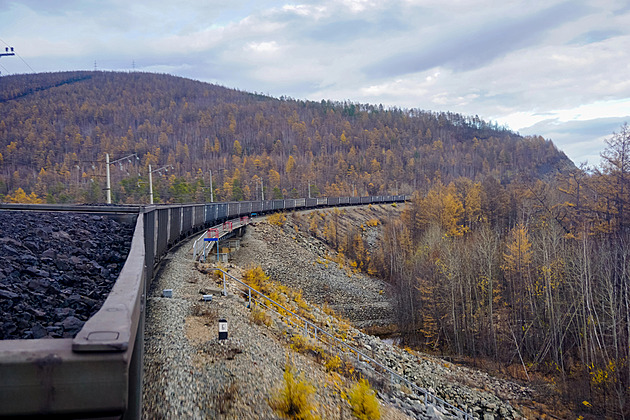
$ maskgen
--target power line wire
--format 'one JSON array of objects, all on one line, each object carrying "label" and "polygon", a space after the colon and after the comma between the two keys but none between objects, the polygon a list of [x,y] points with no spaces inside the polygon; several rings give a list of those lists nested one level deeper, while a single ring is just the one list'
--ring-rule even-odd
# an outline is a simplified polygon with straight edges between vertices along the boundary
[{"label": "power line wire", "polygon": [[16,51],[16,56],[20,58],[25,65],[30,69],[32,73],[35,73],[35,70],[20,56]]},{"label": "power line wire", "polygon": [[[13,51],[16,56],[31,70],[31,72],[35,73],[35,71],[17,52]],[[0,38],[0,42],[4,43],[6,46],[10,46],[7,42]]]}]

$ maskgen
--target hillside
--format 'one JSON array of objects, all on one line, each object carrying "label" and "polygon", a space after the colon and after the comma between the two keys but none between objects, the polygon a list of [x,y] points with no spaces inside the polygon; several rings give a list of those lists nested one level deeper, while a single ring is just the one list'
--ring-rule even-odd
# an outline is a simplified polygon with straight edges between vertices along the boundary
[{"label": "hillside", "polygon": [[148,201],[148,167],[152,164],[153,178],[156,201],[169,202],[209,201],[211,170],[215,200],[259,199],[261,180],[267,197],[307,196],[309,187],[312,195],[369,194],[423,190],[436,181],[447,183],[462,176],[479,181],[490,177],[504,184],[518,178],[539,178],[573,166],[569,159],[550,142],[538,137],[524,137],[475,117],[418,110],[385,109],[381,106],[351,103],[313,102],[283,98],[277,99],[168,75],[141,73],[68,72],[7,76],[0,79],[0,194],[13,199],[18,188],[50,202],[103,202],[104,198],[105,152],[113,160],[136,154],[111,166],[114,202],[142,203]]},{"label": "hillside", "polygon": [[[196,265],[190,260],[190,242],[177,249],[166,261],[148,293],[144,398],[144,418],[223,418],[230,419],[277,418],[269,403],[283,383],[282,374],[288,363],[303,380],[313,385],[313,407],[321,418],[352,418],[347,398],[340,397],[361,377],[367,377],[378,392],[380,411],[383,419],[450,419],[438,408],[428,407],[404,385],[373,376],[367,366],[349,364],[340,351],[341,360],[334,358],[335,350],[305,337],[303,329],[287,324],[284,318],[258,304],[249,310],[246,297],[229,288],[228,296],[221,296],[221,279],[211,274],[214,263]],[[376,337],[365,334],[334,315],[325,307],[317,290],[308,289],[308,285],[315,277],[329,285],[341,299],[354,297],[362,291],[339,288],[342,283],[355,286],[360,281],[369,296],[372,287],[382,287],[381,283],[355,274],[353,279],[339,272],[337,265],[311,264],[322,250],[337,254],[321,242],[293,228],[295,214],[282,227],[259,219],[250,226],[231,262],[224,268],[238,278],[243,278],[250,266],[250,254],[261,258],[268,271],[273,273],[273,296],[291,309],[299,312],[330,333],[343,337],[345,342],[363,351],[438,396],[473,414],[475,418],[522,418],[521,403],[531,405],[533,391],[529,388],[423,354],[390,346]],[[223,342],[217,340],[216,325],[221,317],[229,323],[229,339]],[[292,255],[293,267],[284,267],[280,259],[267,259],[270,249]],[[200,293],[213,293],[213,302],[199,302]],[[162,298],[161,291],[165,288],[173,288],[173,298]],[[346,214],[350,218],[362,218],[361,212],[353,209]],[[375,209],[376,214],[385,214],[387,209]],[[363,301],[361,307],[365,310],[368,305]]]}]

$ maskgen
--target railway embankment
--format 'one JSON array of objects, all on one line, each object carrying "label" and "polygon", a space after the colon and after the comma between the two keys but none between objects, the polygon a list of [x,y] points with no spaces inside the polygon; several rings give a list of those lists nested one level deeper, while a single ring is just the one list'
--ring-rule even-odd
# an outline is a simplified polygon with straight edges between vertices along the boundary
[{"label": "railway embankment", "polygon": [[[209,418],[244,419],[277,418],[269,403],[282,384],[282,375],[288,363],[315,388],[314,405],[320,418],[350,418],[350,407],[338,392],[351,386],[352,380],[330,374],[312,350],[295,351],[302,332],[289,326],[271,312],[263,323],[254,316],[247,299],[231,292],[222,297],[221,279],[212,274],[212,264],[203,265],[199,271],[191,259],[188,242],[166,258],[148,294],[144,390],[144,418]],[[367,305],[388,307],[387,311],[374,311],[373,322],[390,322],[392,300],[382,283],[353,275],[338,264],[316,262],[331,251],[319,240],[295,231],[289,216],[284,227],[258,221],[250,225],[230,263],[223,267],[237,278],[254,265],[261,265],[274,281],[300,291],[309,304],[322,304],[343,309],[345,301],[369,312]],[[531,398],[531,390],[516,383],[495,378],[482,372],[454,365],[443,360],[392,346],[338,319],[322,308],[309,305],[316,324],[323,325],[333,334],[344,336],[348,343],[441,398],[480,419],[522,418],[514,404]],[[427,405],[402,384],[395,384],[378,391],[382,419],[439,419],[448,417],[439,408]],[[230,338],[221,341],[217,338],[219,318],[228,321]],[[162,297],[162,289],[173,289],[173,298]],[[213,301],[205,302],[200,300],[203,294],[213,294]],[[352,323],[353,314],[344,316]]]},{"label": "railway embankment", "polygon": [[[354,326],[367,330],[390,331],[395,322],[393,290],[389,284],[379,279],[368,276],[357,270],[319,237],[308,234],[297,227],[308,219],[308,214],[287,215],[286,220],[281,226],[270,223],[254,223],[250,225],[241,241],[241,248],[233,255],[232,263],[244,268],[259,265],[274,280],[293,289],[301,291],[307,301],[322,306],[330,307],[334,312],[352,322]],[[380,224],[368,228],[368,221],[388,217],[399,212],[399,208],[388,205],[373,205],[338,210],[338,234],[341,236],[353,226],[366,226],[365,235],[370,238],[379,236]],[[312,210],[318,214],[318,218],[331,217],[335,210]]]}]

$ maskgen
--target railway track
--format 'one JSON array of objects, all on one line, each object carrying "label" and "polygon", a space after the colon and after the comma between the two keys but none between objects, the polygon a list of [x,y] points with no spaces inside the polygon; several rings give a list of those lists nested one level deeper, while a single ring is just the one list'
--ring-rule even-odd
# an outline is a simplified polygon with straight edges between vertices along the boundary
[{"label": "railway track", "polygon": [[122,219],[137,218],[131,248],[121,272],[109,295],[98,312],[89,319],[74,338],[55,339],[3,340],[0,344],[0,416],[102,417],[106,416],[133,419],[141,419],[142,368],[146,295],[157,265],[175,244],[201,230],[246,216],[282,211],[302,210],[312,208],[370,204],[375,203],[404,202],[409,196],[388,196],[313,198],[175,205],[133,206],[81,206],[0,204],[0,211],[6,210],[100,214]]}]

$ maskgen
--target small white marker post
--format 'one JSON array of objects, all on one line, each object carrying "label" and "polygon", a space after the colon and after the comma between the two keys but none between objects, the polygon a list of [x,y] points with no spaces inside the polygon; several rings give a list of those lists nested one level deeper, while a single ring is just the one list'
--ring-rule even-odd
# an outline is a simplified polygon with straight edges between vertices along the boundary
[{"label": "small white marker post", "polygon": [[220,340],[224,340],[228,338],[228,323],[226,319],[219,319],[218,330],[218,339]]}]

